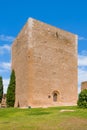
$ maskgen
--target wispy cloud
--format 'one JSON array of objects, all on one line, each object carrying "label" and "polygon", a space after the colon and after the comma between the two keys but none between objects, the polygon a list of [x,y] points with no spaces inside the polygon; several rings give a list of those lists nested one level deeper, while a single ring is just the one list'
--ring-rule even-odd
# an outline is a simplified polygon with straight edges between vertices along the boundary
[{"label": "wispy cloud", "polygon": [[9,71],[11,67],[11,63],[9,62],[1,62],[0,65],[0,70],[3,72]]},{"label": "wispy cloud", "polygon": [[86,56],[84,55],[79,55],[78,58],[78,65],[81,66],[87,66],[87,54]]},{"label": "wispy cloud", "polygon": [[14,41],[15,38],[12,36],[7,36],[2,34],[1,36],[0,34],[0,41],[5,41],[10,42]]},{"label": "wispy cloud", "polygon": [[83,40],[81,41],[86,40],[87,40],[87,38],[80,36],[79,35],[78,40]]},{"label": "wispy cloud", "polygon": [[78,85],[81,86],[81,82],[86,81],[87,81],[87,68],[83,67],[79,67],[78,72]]},{"label": "wispy cloud", "polygon": [[11,45],[6,44],[2,46],[0,46],[0,54],[3,54],[7,52],[10,52],[11,48]]},{"label": "wispy cloud", "polygon": [[85,50],[83,50],[78,56],[78,66],[82,67],[86,67],[87,65],[87,51]]}]

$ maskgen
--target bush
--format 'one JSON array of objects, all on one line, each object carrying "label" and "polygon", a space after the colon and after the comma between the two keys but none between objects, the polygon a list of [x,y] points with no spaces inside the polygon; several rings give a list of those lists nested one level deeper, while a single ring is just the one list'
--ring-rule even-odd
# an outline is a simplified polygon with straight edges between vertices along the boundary
[{"label": "bush", "polygon": [[8,107],[14,107],[15,99],[15,84],[16,86],[15,77],[15,73],[13,69],[10,77],[10,82],[7,90],[7,94],[6,98],[7,98],[6,102]]},{"label": "bush", "polygon": [[80,92],[77,104],[80,108],[87,108],[87,89],[84,90]]}]

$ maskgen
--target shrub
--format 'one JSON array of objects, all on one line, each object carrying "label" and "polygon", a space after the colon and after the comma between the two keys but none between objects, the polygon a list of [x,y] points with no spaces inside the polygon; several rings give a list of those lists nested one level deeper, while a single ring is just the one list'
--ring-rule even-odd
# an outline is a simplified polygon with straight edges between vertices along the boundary
[{"label": "shrub", "polygon": [[87,89],[84,90],[80,92],[77,104],[80,108],[87,108]]}]

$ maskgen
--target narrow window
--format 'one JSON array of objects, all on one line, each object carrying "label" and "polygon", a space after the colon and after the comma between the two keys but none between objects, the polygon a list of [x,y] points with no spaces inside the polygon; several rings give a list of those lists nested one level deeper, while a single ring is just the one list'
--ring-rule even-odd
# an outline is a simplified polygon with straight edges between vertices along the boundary
[{"label": "narrow window", "polygon": [[19,101],[17,107],[20,107]]}]

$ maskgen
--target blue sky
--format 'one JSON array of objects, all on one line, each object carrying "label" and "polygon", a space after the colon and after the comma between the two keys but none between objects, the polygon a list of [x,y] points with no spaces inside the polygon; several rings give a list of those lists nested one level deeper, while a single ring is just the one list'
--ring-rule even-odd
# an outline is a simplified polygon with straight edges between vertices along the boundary
[{"label": "blue sky", "polygon": [[4,91],[5,93],[9,82],[10,71],[11,61],[11,45],[13,41],[26,22],[29,17],[32,17],[36,19],[52,25],[62,29],[73,33],[78,35],[79,38],[78,43],[78,87],[80,92],[80,83],[83,81],[87,80],[87,0],[72,0],[74,1],[66,0],[13,0],[4,0],[0,1],[0,74],[3,78],[4,86]]}]

